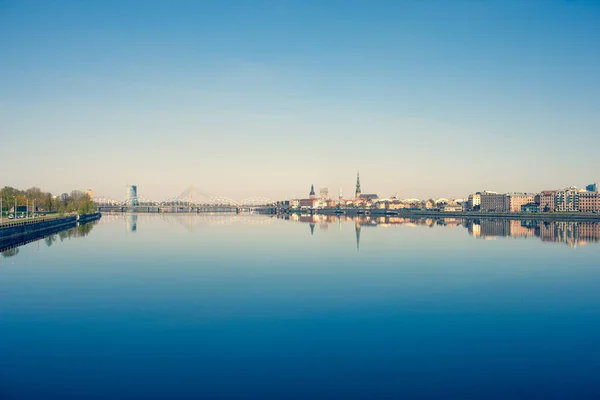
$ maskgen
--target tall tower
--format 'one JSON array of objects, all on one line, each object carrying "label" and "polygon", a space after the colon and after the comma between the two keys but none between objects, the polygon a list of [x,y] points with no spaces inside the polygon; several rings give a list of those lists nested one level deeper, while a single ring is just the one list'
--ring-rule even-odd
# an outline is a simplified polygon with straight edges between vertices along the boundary
[{"label": "tall tower", "polygon": [[316,195],[314,189],[314,185],[311,184],[311,190],[309,194],[309,198],[312,199],[316,198]]},{"label": "tall tower", "polygon": [[359,171],[357,171],[357,178],[355,194],[355,199],[359,199],[361,196],[360,179],[359,175]]}]

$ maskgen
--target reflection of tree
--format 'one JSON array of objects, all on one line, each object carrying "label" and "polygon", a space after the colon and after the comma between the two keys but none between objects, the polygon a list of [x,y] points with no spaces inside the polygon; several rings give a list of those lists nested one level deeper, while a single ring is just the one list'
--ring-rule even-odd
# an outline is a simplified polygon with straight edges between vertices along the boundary
[{"label": "reflection of tree", "polygon": [[88,223],[86,224],[80,225],[76,227],[77,228],[72,231],[74,237],[82,237],[86,236],[91,232],[93,228],[95,223]]},{"label": "reflection of tree", "polygon": [[62,231],[58,233],[61,242],[65,239],[69,237],[69,235],[68,230],[64,230],[66,231]]},{"label": "reflection of tree", "polygon": [[56,234],[52,234],[54,235],[47,236],[45,239],[45,242],[47,246],[48,247],[52,246],[52,245],[56,240],[57,239]]},{"label": "reflection of tree", "polygon": [[13,249],[9,249],[2,252],[2,256],[5,258],[16,256],[19,252],[19,249],[17,248],[11,248]]}]

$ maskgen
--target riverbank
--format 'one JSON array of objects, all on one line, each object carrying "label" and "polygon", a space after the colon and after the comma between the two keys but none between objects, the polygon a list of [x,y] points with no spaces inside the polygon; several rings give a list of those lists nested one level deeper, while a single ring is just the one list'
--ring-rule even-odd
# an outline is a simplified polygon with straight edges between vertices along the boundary
[{"label": "riverbank", "polygon": [[66,229],[77,225],[77,223],[85,223],[100,219],[101,213],[95,213],[91,214],[83,214],[79,215],[73,214],[59,216],[43,217],[19,221],[19,220],[4,223],[0,225],[0,243],[10,239],[17,238],[37,233],[44,234],[48,231],[59,229],[59,230]]}]

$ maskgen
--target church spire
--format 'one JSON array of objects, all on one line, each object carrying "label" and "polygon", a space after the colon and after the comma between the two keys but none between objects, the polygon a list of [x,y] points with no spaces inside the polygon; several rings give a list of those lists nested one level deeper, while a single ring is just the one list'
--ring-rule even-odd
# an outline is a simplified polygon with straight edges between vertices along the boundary
[{"label": "church spire", "polygon": [[357,171],[357,179],[356,183],[355,198],[358,199],[360,198],[361,194],[360,182],[359,171]]},{"label": "church spire", "polygon": [[311,190],[309,194],[309,197],[312,198],[316,197],[316,195],[314,190],[314,186],[315,185],[311,184]]}]

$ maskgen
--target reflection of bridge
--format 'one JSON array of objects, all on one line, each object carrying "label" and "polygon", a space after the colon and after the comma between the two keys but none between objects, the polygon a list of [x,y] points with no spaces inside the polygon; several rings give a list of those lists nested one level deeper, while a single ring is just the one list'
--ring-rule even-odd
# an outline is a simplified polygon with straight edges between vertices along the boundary
[{"label": "reflection of bridge", "polygon": [[270,215],[241,215],[217,213],[211,214],[208,213],[199,215],[195,213],[182,213],[178,215],[168,213],[151,216],[145,216],[145,212],[141,214],[117,212],[118,213],[105,213],[99,223],[102,224],[114,223],[116,221],[124,222],[128,231],[133,232],[137,231],[140,224],[143,225],[151,221],[160,221],[168,224],[181,226],[191,232],[195,229],[203,226],[210,227],[214,227],[234,224],[239,223],[247,225],[268,225],[273,223],[276,219]]},{"label": "reflection of bridge", "polygon": [[214,195],[190,186],[190,187],[178,196],[164,199],[160,201],[148,199],[143,197],[129,198],[123,201],[116,200],[100,196],[93,199],[100,211],[116,211],[121,212],[126,211],[149,212],[234,212],[269,211],[275,208],[275,201],[265,197],[252,197],[237,201],[230,198]]}]

